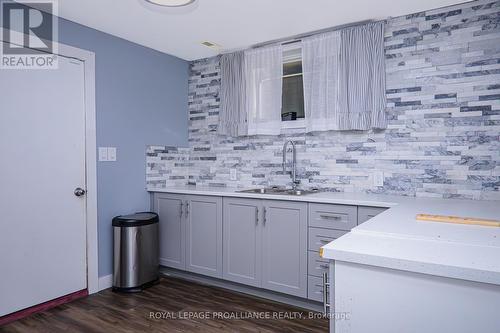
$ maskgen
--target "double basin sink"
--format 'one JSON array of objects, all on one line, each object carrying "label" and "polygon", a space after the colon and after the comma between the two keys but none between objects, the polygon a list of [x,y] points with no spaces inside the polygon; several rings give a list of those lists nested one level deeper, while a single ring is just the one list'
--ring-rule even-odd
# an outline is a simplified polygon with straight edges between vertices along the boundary
[{"label": "double basin sink", "polygon": [[314,193],[318,193],[317,189],[308,190],[298,189],[288,189],[280,187],[270,187],[266,188],[260,188],[244,190],[237,191],[237,192],[242,193],[253,193],[260,194],[281,195],[286,195],[301,196]]}]

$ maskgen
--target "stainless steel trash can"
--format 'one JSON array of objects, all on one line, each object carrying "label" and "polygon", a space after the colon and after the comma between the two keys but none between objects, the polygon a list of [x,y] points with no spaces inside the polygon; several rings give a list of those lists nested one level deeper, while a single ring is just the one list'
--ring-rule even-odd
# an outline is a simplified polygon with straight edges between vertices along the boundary
[{"label": "stainless steel trash can", "polygon": [[159,273],[158,216],[156,213],[146,212],[141,212],[130,215],[118,216],[112,219],[114,239],[114,264],[113,287],[113,291],[135,292],[140,291],[158,281]]}]

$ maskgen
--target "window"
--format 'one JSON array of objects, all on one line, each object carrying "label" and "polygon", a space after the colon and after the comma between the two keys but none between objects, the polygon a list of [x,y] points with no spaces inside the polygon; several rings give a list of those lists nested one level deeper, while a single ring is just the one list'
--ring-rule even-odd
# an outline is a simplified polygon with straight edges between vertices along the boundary
[{"label": "window", "polygon": [[[282,103],[281,117],[283,122],[291,123],[291,122],[304,119],[304,101],[303,80],[302,69],[301,48],[294,44],[290,44],[285,47],[283,53],[283,80]],[[292,125],[298,125],[298,123],[294,124]]]}]

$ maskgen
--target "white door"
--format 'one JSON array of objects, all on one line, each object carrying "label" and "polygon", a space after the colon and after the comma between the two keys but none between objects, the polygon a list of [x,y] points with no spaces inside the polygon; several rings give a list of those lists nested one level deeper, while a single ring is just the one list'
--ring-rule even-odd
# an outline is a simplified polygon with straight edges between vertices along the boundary
[{"label": "white door", "polygon": [[87,288],[86,267],[86,196],[77,197],[74,193],[76,187],[85,188],[85,120],[84,97],[84,62],[59,56],[59,70],[26,70],[0,69],[0,316],[51,300]]}]

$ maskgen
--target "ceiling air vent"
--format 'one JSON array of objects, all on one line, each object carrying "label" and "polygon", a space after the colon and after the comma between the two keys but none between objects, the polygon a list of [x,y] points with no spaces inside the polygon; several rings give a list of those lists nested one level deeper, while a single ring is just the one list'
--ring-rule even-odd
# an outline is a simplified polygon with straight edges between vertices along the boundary
[{"label": "ceiling air vent", "polygon": [[208,41],[204,41],[200,43],[203,45],[211,48],[218,49],[222,48],[220,47],[222,46],[215,43]]}]

